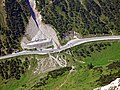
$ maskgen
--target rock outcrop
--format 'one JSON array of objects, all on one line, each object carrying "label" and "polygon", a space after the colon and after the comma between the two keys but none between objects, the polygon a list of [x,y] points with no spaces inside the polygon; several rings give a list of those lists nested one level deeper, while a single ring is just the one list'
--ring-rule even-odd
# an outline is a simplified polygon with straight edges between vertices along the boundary
[{"label": "rock outcrop", "polygon": [[114,81],[113,81],[109,84],[105,86],[98,88],[97,88],[93,90],[120,90],[120,78],[118,78]]}]

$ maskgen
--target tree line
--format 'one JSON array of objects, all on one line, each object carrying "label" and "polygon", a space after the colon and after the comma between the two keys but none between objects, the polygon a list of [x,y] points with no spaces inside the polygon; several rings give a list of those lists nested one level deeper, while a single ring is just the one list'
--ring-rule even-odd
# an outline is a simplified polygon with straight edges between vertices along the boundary
[{"label": "tree line", "polygon": [[14,78],[18,80],[22,77],[20,76],[25,73],[25,72],[28,68],[30,64],[29,60],[27,59],[29,58],[25,58],[25,61],[20,60],[22,59],[16,58],[10,58],[12,59],[8,59],[1,61],[0,62],[0,75],[2,78],[2,80],[9,80],[10,78]]}]

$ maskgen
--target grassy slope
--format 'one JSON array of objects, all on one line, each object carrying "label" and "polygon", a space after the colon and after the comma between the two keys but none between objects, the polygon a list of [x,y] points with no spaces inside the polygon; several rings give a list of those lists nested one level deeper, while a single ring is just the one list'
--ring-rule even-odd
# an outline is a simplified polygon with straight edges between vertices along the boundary
[{"label": "grassy slope", "polygon": [[[45,90],[54,90],[58,87],[60,87],[59,90],[92,90],[92,89],[100,86],[94,81],[98,80],[101,74],[102,73],[92,70],[94,69],[90,70],[89,70],[85,67],[88,63],[92,62],[94,66],[103,66],[103,74],[107,74],[110,72],[106,71],[106,70],[105,66],[109,64],[111,62],[119,60],[120,62],[120,42],[114,42],[112,46],[108,47],[107,49],[102,51],[103,52],[95,53],[91,56],[93,57],[89,57],[83,60],[86,62],[84,65],[83,64],[78,64],[76,67],[76,71],[72,73],[69,75],[65,75],[61,77],[56,78],[58,79],[53,79],[45,86]],[[66,79],[66,76],[67,78],[68,76],[67,81],[61,88],[60,86]],[[84,68],[80,68],[80,65],[82,65],[83,67]],[[114,72],[117,70],[112,71]]]},{"label": "grassy slope", "polygon": [[106,64],[116,60],[120,60],[120,41],[119,43],[115,42],[114,42],[112,46],[108,47],[105,51],[104,49],[100,54],[99,52],[95,54],[92,55],[92,57],[89,57],[85,59],[86,63],[90,63],[91,62],[96,65],[106,65]]}]

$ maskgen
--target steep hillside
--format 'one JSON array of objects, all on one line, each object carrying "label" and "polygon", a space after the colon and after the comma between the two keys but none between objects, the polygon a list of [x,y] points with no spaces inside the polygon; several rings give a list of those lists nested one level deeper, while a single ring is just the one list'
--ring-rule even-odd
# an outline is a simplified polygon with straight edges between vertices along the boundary
[{"label": "steep hillside", "polygon": [[120,88],[120,78],[117,78],[117,79],[113,81],[109,84],[105,86],[99,88],[93,89],[96,90],[119,90]]},{"label": "steep hillside", "polygon": [[[60,56],[58,57],[64,58],[67,62],[68,65],[67,66],[71,67],[70,69],[68,68],[67,70],[64,68],[56,70],[53,71],[48,73],[45,77],[38,80],[38,82],[34,83],[34,85],[29,89],[36,90],[75,90],[92,90],[95,88],[106,85],[115,80],[115,79],[120,77],[120,49],[120,43],[118,42],[104,42],[98,43],[100,42],[96,42],[94,43],[87,43],[83,45],[79,45],[70,49],[64,51],[58,54]],[[52,74],[52,76],[50,75],[48,74]]]},{"label": "steep hillside", "polygon": [[43,22],[53,25],[59,33],[59,34],[62,39],[66,37],[66,35],[69,35],[75,31],[76,32],[80,34],[80,36],[84,36],[105,35],[113,35],[120,34],[120,24],[119,26],[120,21],[119,19],[120,14],[119,9],[120,5],[120,1],[118,0],[36,0],[37,5],[37,9],[42,12],[41,13],[41,14],[43,17]]},{"label": "steep hillside", "polygon": [[43,56],[39,55],[35,55],[21,56],[7,59],[3,60],[0,61],[0,90],[27,90],[92,90],[95,88],[99,87],[104,86],[115,80],[115,79],[120,77],[120,42],[116,41],[117,42],[111,41],[103,41],[101,42],[94,42],[88,43],[81,45],[79,45],[70,49],[63,51],[59,53],[51,54],[52,56],[57,57],[57,55],[59,59],[63,59],[67,61],[67,65],[68,66],[59,68],[59,66],[56,61],[55,59],[51,59],[48,55]]},{"label": "steep hillside", "polygon": [[0,25],[5,26],[5,22],[6,24],[5,19],[6,16],[5,11],[4,4],[4,0],[0,0]]},{"label": "steep hillside", "polygon": [[5,19],[6,25],[2,26],[4,25],[0,25],[0,50],[1,48],[0,56],[4,55],[9,54],[16,51],[21,50],[20,42],[25,32],[26,24],[28,23],[28,19],[30,16],[30,12],[26,2],[24,1],[26,0],[21,0],[20,2],[16,0],[5,0],[5,7],[6,17]]}]

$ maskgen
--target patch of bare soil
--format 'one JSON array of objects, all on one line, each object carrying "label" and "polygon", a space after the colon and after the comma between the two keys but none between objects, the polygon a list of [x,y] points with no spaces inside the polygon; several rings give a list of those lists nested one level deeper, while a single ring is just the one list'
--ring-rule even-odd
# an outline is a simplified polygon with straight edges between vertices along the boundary
[{"label": "patch of bare soil", "polygon": [[49,52],[49,57],[51,60],[55,60],[60,67],[66,67],[67,65],[67,63],[65,59],[64,60],[62,56],[61,58],[58,53],[57,56],[52,56]]},{"label": "patch of bare soil", "polygon": [[31,17],[28,24],[26,28],[26,31],[24,37],[23,37],[21,42],[21,46],[24,50],[25,48],[29,49],[29,46],[28,48],[27,43],[29,43],[32,39],[32,37],[33,39],[38,32],[39,30],[37,27],[35,22],[32,17]]},{"label": "patch of bare soil", "polygon": [[38,65],[34,72],[35,73],[43,73],[54,70],[55,69],[59,68],[59,66],[56,61],[55,61],[51,59],[46,57],[47,58],[39,58],[41,59],[37,58],[38,61]]},{"label": "patch of bare soil", "polygon": [[[33,72],[36,73],[44,73],[49,71],[54,70],[61,67],[66,67],[67,65],[67,64],[66,60],[59,56],[59,54],[56,55],[58,56],[53,56],[50,54],[49,53],[49,57],[40,58],[40,59],[36,57],[37,61],[38,61],[38,65],[35,71]],[[71,68],[71,70],[72,70],[72,69]],[[71,71],[70,70],[70,72],[71,72]]]}]

